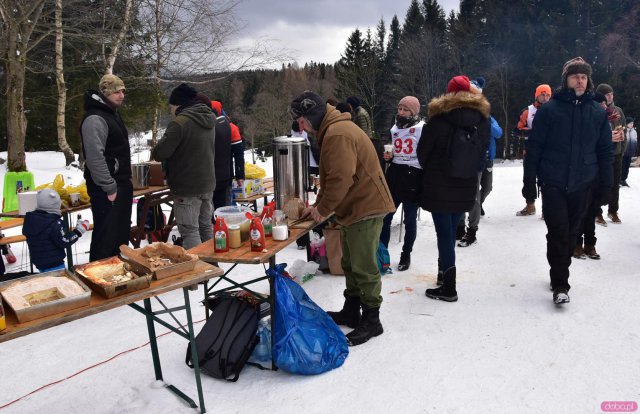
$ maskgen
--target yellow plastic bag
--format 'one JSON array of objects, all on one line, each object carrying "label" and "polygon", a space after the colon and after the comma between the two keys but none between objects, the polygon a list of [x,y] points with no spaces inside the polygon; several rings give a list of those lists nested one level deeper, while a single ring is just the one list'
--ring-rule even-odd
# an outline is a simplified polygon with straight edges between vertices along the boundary
[{"label": "yellow plastic bag", "polygon": [[254,164],[246,163],[245,164],[245,178],[248,179],[255,179],[264,178],[266,177],[266,173],[264,169]]}]

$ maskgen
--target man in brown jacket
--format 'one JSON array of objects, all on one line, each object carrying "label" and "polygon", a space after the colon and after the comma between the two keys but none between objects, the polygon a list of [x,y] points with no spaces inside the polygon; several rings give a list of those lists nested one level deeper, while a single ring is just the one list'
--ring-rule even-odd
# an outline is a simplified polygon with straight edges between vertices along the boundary
[{"label": "man in brown jacket", "polygon": [[291,115],[307,133],[316,137],[320,148],[320,189],[315,205],[305,209],[304,214],[320,222],[333,213],[341,225],[343,249],[342,264],[346,279],[345,302],[343,309],[338,312],[328,312],[337,324],[356,328],[346,336],[350,345],[358,345],[384,332],[379,319],[379,310],[382,302],[381,291],[381,276],[378,268],[376,254],[384,216],[395,210],[394,205],[374,148],[368,136],[350,120],[350,115],[337,110],[332,106],[324,103],[324,99],[315,93],[307,91],[293,100],[289,110]]}]

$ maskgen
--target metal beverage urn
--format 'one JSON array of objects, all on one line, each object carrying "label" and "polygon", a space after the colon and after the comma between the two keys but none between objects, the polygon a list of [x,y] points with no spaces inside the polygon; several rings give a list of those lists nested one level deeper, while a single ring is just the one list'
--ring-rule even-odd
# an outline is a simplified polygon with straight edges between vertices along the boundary
[{"label": "metal beverage urn", "polygon": [[309,146],[305,138],[301,137],[293,137],[281,136],[273,138],[273,164],[274,186],[276,205],[276,209],[282,209],[289,200],[294,199],[298,199],[302,201],[306,207],[308,203],[309,175],[308,169],[309,167]]}]

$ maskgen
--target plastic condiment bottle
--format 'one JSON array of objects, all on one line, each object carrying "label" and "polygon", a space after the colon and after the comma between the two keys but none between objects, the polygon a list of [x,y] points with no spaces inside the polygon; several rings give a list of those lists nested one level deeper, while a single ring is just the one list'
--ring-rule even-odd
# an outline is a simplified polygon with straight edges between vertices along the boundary
[{"label": "plastic condiment bottle", "polygon": [[251,219],[250,232],[249,230],[250,237],[251,251],[258,252],[262,252],[266,247],[264,229],[259,217],[253,218],[250,213],[247,213],[247,217],[251,216],[250,221]]},{"label": "plastic condiment bottle", "polygon": [[272,209],[268,206],[265,206],[261,215],[263,227],[264,227],[264,232],[266,237],[270,237],[272,236],[273,218],[273,213]]},{"label": "plastic condiment bottle", "polygon": [[[4,311],[2,303],[2,299],[0,295],[0,331],[2,331],[6,329],[6,323]],[[1,257],[0,260],[2,260]]]},{"label": "plastic condiment bottle", "polygon": [[241,233],[240,226],[238,225],[229,225],[228,227],[229,241],[229,247],[232,248],[237,248],[241,246]]},{"label": "plastic condiment bottle", "polygon": [[228,252],[229,248],[229,238],[228,229],[224,220],[224,218],[217,218],[216,222],[214,226],[214,251],[217,253]]}]

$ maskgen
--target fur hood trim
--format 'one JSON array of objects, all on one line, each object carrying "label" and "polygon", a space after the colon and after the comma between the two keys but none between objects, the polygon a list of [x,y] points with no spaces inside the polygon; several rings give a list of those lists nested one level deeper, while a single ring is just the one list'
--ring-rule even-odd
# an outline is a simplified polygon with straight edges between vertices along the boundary
[{"label": "fur hood trim", "polygon": [[489,118],[490,114],[490,104],[484,96],[485,95],[469,92],[460,92],[456,93],[449,93],[432,99],[428,105],[428,117],[431,118],[435,116],[445,114],[457,109],[467,108],[479,111],[485,118]]}]

